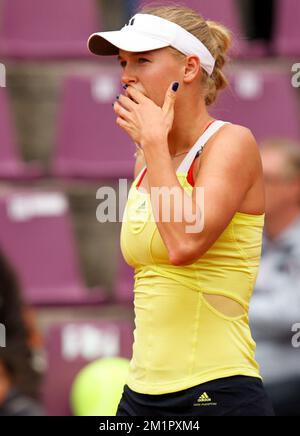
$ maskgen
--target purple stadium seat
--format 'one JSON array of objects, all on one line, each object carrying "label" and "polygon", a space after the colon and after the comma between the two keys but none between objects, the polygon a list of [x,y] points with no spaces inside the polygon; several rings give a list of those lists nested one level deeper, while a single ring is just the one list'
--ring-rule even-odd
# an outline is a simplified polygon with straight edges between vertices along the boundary
[{"label": "purple stadium seat", "polygon": [[129,266],[124,260],[122,255],[120,251],[119,258],[117,276],[115,288],[115,300],[121,303],[133,303],[133,299],[134,295],[133,291],[134,287],[134,269]]},{"label": "purple stadium seat", "polygon": [[38,177],[42,175],[41,169],[36,166],[24,164],[19,156],[16,144],[16,135],[13,122],[12,121],[12,115],[9,107],[9,103],[7,93],[7,88],[0,88],[0,179],[25,179]]},{"label": "purple stadium seat", "polygon": [[276,10],[276,16],[274,28],[274,43],[276,52],[280,55],[291,56],[296,55],[294,56],[300,55],[300,5],[298,0],[278,0]]},{"label": "purple stadium seat", "polygon": [[58,139],[53,161],[53,175],[67,177],[106,178],[114,179],[122,176],[131,178],[133,171],[135,146],[130,138],[116,123],[116,116],[111,104],[122,91],[120,83],[120,70],[114,68],[103,71],[93,78],[81,77],[70,77],[66,79],[63,89],[61,108],[58,123]]},{"label": "purple stadium seat", "polygon": [[43,393],[44,402],[46,413],[51,416],[63,416],[71,414],[70,405],[70,390],[73,380],[80,369],[89,363],[97,359],[107,357],[122,357],[130,359],[132,353],[133,331],[134,327],[132,321],[116,321],[110,320],[71,322],[56,324],[50,327],[46,335],[47,371],[44,384]]},{"label": "purple stadium seat", "polygon": [[82,304],[89,304],[105,302],[105,293],[103,289],[97,289],[90,291],[85,288],[80,272],[76,249],[66,197],[61,192],[50,192],[34,190],[15,191],[2,194],[0,198],[0,244],[1,248],[15,269],[20,281],[22,291],[27,302],[37,305]]},{"label": "purple stadium seat", "polygon": [[213,110],[213,115],[220,119],[226,120],[238,124],[243,125],[251,129],[256,138],[261,141],[267,138],[281,136],[296,139],[300,139],[300,130],[298,102],[295,89],[291,86],[291,75],[275,72],[263,72],[258,70],[246,68],[248,70],[241,70],[230,77],[230,87],[226,90],[220,93],[220,96]]},{"label": "purple stadium seat", "polygon": [[88,57],[89,53],[86,46],[87,36],[101,28],[99,13],[96,7],[96,0],[52,0],[2,0],[2,25],[0,28],[0,53],[2,57],[25,58],[61,58]]}]

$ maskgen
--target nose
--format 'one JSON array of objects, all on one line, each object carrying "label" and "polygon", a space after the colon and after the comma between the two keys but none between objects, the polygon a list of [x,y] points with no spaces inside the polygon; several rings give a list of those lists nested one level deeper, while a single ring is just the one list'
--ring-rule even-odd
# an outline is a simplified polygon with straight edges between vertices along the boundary
[{"label": "nose", "polygon": [[128,66],[125,66],[122,73],[121,80],[122,84],[125,85],[132,85],[137,83],[137,78],[135,74],[134,74],[132,70],[130,70]]}]

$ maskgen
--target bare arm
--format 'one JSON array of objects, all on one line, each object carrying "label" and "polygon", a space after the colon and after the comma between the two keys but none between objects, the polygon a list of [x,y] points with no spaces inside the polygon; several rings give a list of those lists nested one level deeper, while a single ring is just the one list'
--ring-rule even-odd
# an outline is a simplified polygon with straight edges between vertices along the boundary
[{"label": "bare arm", "polygon": [[[221,128],[212,139],[211,147],[203,153],[200,170],[195,181],[192,197],[188,196],[181,186],[172,167],[170,157],[165,153],[161,155],[159,160],[150,150],[145,156],[147,163],[149,184],[151,188],[164,186],[168,188],[176,187],[182,190],[183,200],[199,222],[204,218],[204,229],[197,232],[186,232],[187,226],[191,226],[190,215],[188,221],[183,213],[181,222],[157,220],[157,226],[168,250],[171,263],[177,265],[190,264],[205,253],[219,237],[228,225],[234,215],[238,210],[246,194],[252,185],[256,172],[258,147],[250,131],[242,126],[227,125]],[[196,195],[196,187],[204,188],[204,198],[205,204],[204,213]],[[174,217],[177,205],[171,201],[170,205],[171,211],[170,216]]]}]

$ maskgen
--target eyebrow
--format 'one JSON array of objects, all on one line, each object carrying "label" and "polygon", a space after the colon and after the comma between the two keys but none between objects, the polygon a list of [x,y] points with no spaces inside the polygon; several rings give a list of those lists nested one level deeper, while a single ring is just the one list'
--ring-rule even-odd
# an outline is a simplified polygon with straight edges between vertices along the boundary
[{"label": "eyebrow", "polygon": [[[152,53],[152,51],[145,51],[143,52],[135,52],[131,54],[135,56],[142,55],[148,55]],[[118,61],[119,60],[123,59],[119,54],[117,57]]]}]

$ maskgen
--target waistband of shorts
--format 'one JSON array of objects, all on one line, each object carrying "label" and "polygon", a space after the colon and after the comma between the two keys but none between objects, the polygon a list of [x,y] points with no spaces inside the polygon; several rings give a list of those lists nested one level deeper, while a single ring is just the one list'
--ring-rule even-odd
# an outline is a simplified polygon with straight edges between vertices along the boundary
[{"label": "waistband of shorts", "polygon": [[226,377],[213,380],[193,386],[189,388],[182,390],[174,392],[161,394],[148,394],[140,393],[133,391],[126,383],[124,388],[127,392],[131,392],[132,394],[136,395],[141,398],[172,398],[177,396],[180,394],[190,393],[194,390],[202,389],[200,390],[209,390],[214,391],[226,387],[233,387],[249,385],[255,385],[259,387],[264,387],[261,379],[256,377],[240,375],[236,375],[234,376]]}]

